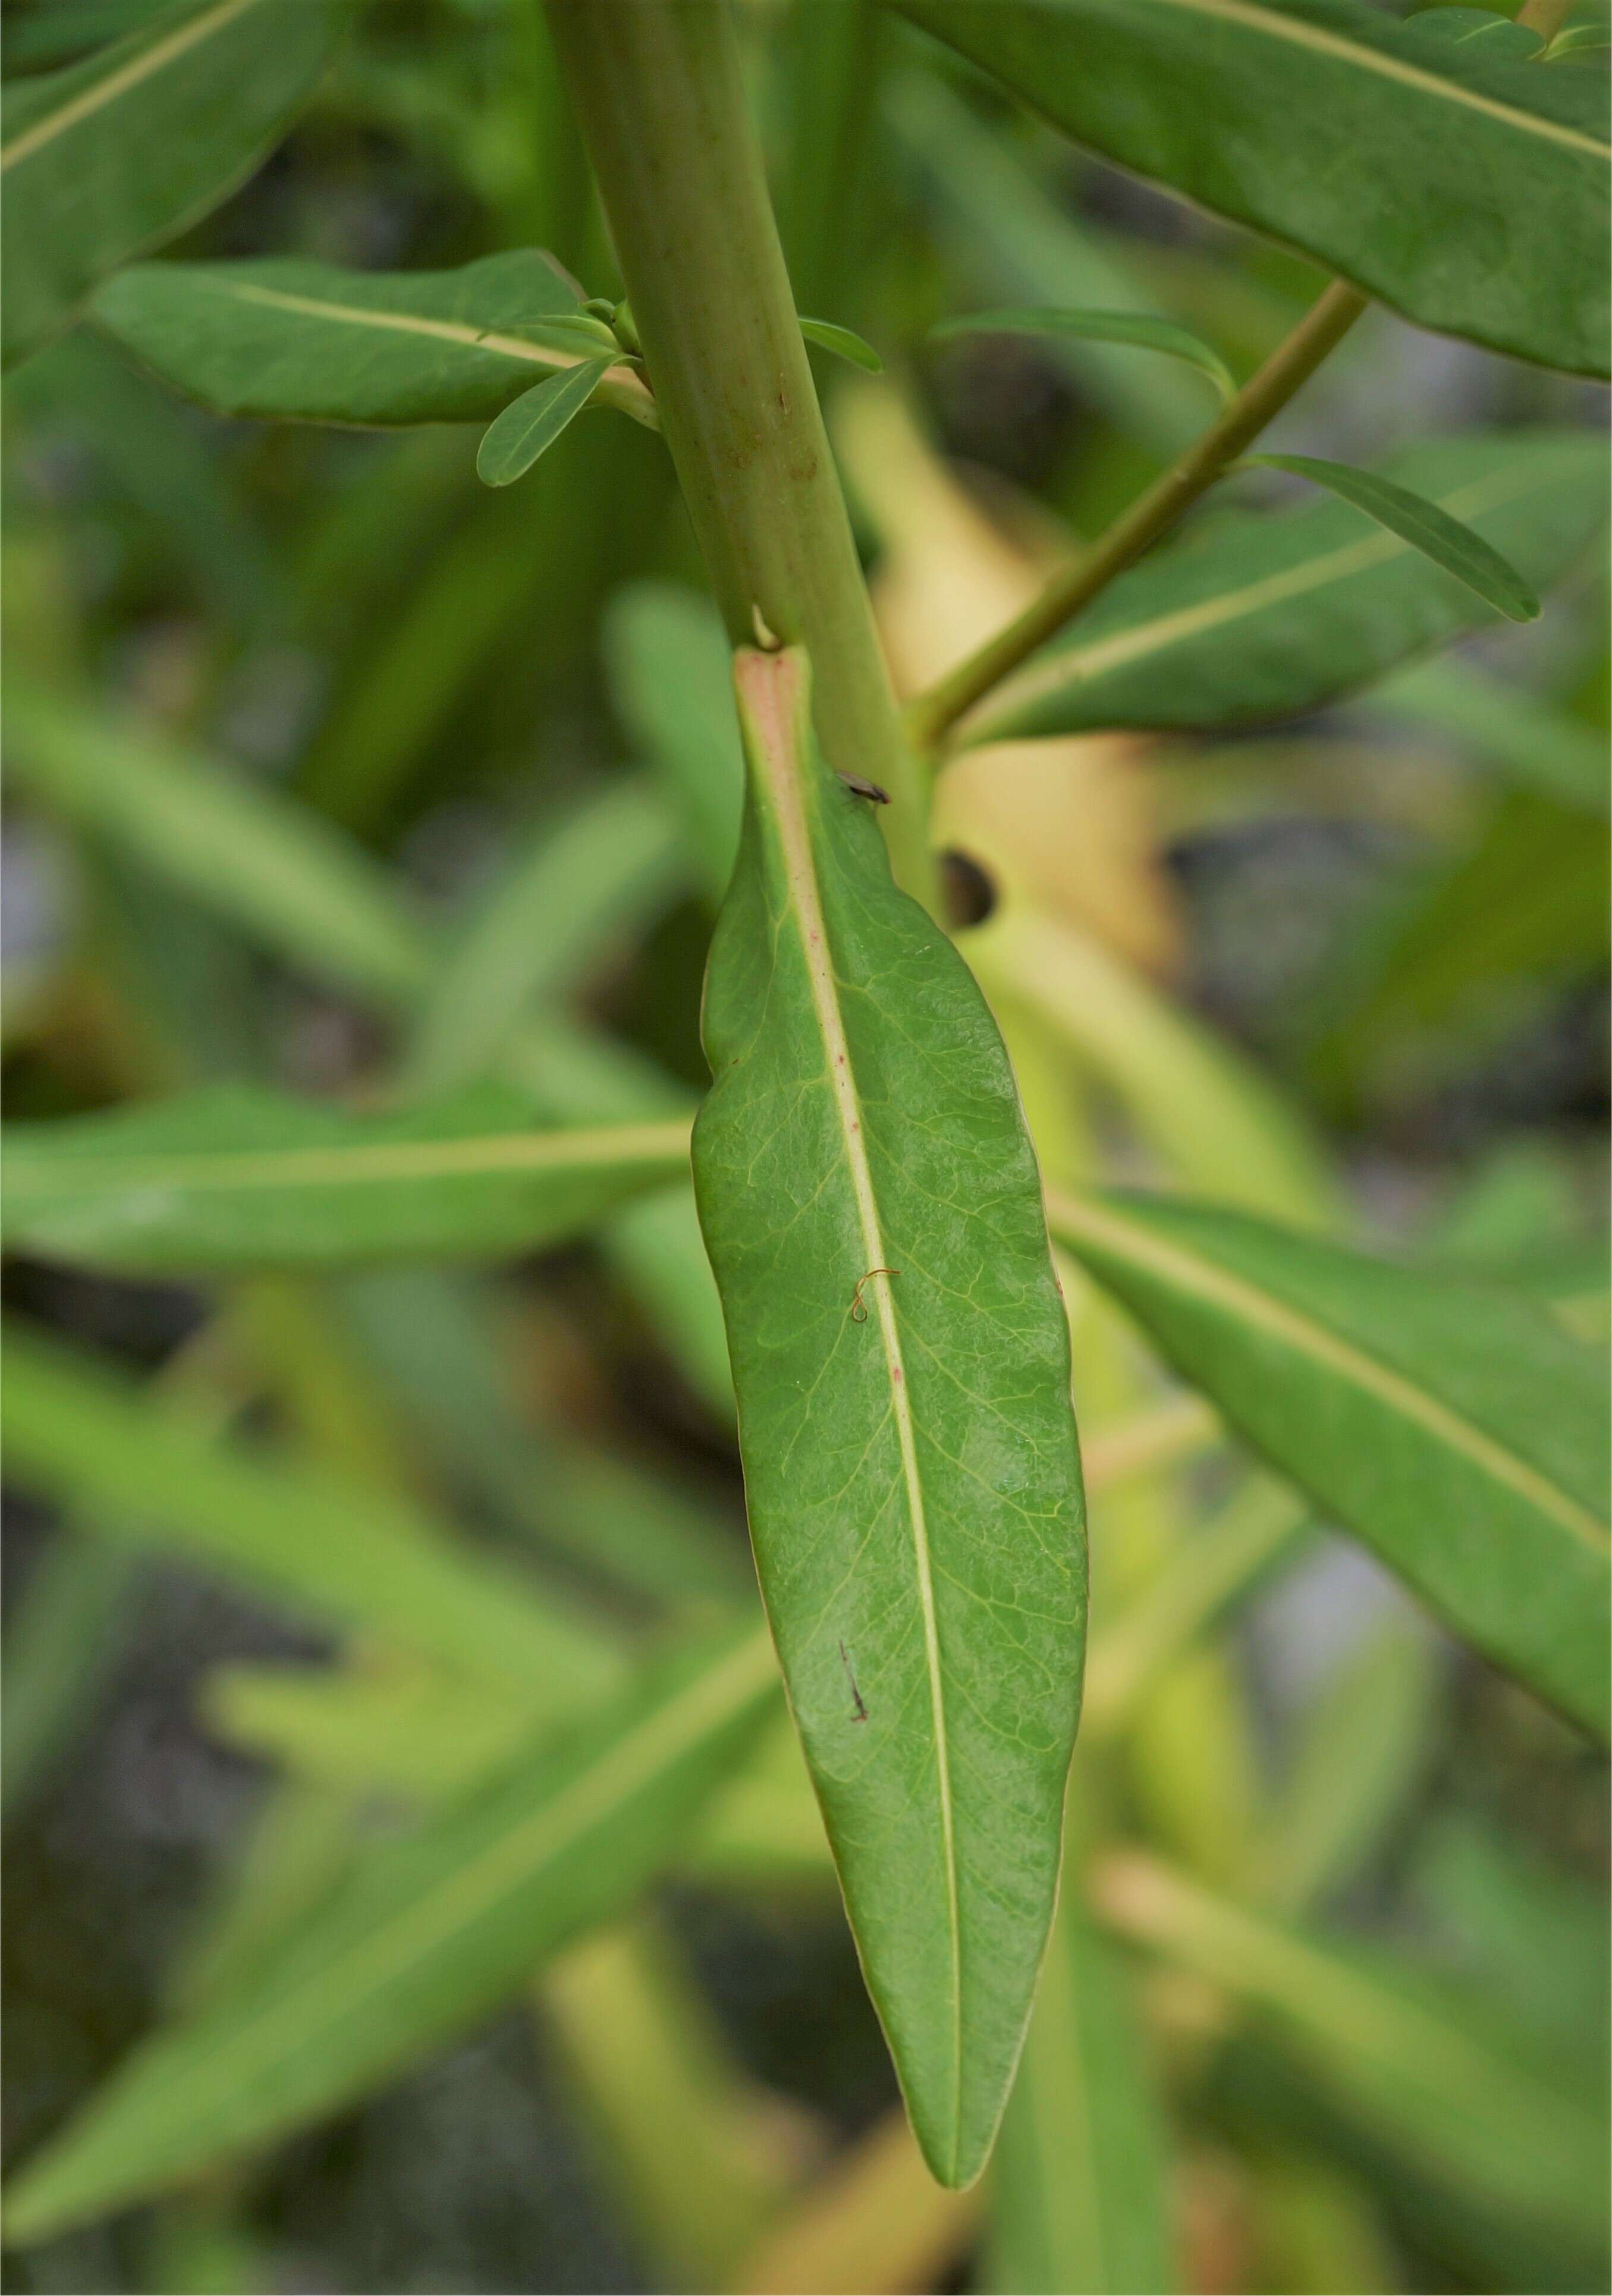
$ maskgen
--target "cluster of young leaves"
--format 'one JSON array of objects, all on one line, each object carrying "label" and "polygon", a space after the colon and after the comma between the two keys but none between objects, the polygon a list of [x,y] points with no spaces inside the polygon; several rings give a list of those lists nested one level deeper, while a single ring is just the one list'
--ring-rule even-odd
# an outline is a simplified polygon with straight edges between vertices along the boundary
[{"label": "cluster of young leaves", "polygon": [[[1033,905],[1011,903],[965,953],[1004,1010],[1015,1004],[1115,1090],[1166,1169],[1205,1201],[1117,1195],[1066,1182],[1043,1198],[1013,1077],[969,964],[893,886],[872,815],[825,767],[811,734],[798,650],[729,651],[699,610],[662,594],[627,594],[610,634],[623,714],[658,772],[540,834],[448,936],[420,914],[397,881],[318,811],[93,705],[70,686],[12,697],[12,772],[26,797],[71,826],[100,865],[137,872],[260,952],[368,1005],[400,1050],[380,1111],[307,1105],[260,1081],[20,1128],[9,1148],[7,1239],[20,1250],[114,1270],[234,1283],[222,1297],[271,1319],[327,1277],[353,1330],[502,1513],[535,1512],[661,1624],[667,1654],[602,1626],[544,1578],[496,1570],[394,1492],[291,1470],[55,1349],[13,1341],[7,1407],[13,1464],[69,1510],[95,1551],[164,1546],[206,1561],[337,1629],[344,1654],[332,1694],[270,1675],[217,1688],[225,1731],[343,1808],[387,1782],[425,1813],[400,1842],[309,1857],[263,1934],[216,1952],[207,1985],[25,2169],[10,2203],[17,2238],[34,2238],[239,2157],[361,2094],[608,1927],[660,1872],[828,1871],[823,1831],[924,2158],[947,2186],[971,2182],[988,2157],[1024,2053],[1003,2131],[990,2284],[1170,2284],[1161,2139],[1125,1972],[1073,1885],[1046,1948],[1085,1632],[1080,1487],[1052,1236],[1121,1304],[1242,1445],[1365,1542],[1463,1639],[1593,1733],[1609,1704],[1604,1400],[1595,1356],[1503,1274],[1390,1264],[1292,1223],[1326,1214],[1303,1160],[1185,1018],[1116,1004],[1111,979]],[[327,424],[482,423],[481,476],[517,479],[593,401],[655,427],[655,400],[622,305],[594,302],[532,246],[438,272],[359,273],[297,259],[134,262],[230,193],[307,95],[353,11],[284,0],[186,0],[7,95],[4,162],[15,356],[78,320],[215,412]],[[1592,80],[1481,26],[1388,19],[1351,0],[901,0],[901,11],[1092,150],[1319,259],[1424,324],[1579,373],[1604,372],[1605,128]],[[1601,456],[1583,434],[1474,435],[1406,449],[1380,472],[1268,457],[1339,497],[1297,511],[1240,512],[1138,563],[966,718],[968,747],[1125,726],[1199,732],[1300,714],[1360,692],[1435,644],[1536,608],[1600,523]],[[1518,2083],[1510,2039],[1290,1925],[1349,1858],[1332,1841],[1249,1904],[1133,1856],[1090,1864],[1097,1920],[1242,2005],[1256,2046],[1457,2205],[1474,2192],[1509,2226],[1577,2259],[1601,2240],[1593,2113],[1551,2079],[1526,2090],[1536,2145],[1510,2144]],[[776,1666],[740,1582],[699,1512],[602,1458],[537,1447],[498,1400],[484,1298],[440,1271],[595,1234],[702,1391],[727,1409],[731,1349],[750,1521],[778,1659],[824,1823],[777,1730]],[[670,1084],[557,1010],[621,930],[641,931],[676,890],[724,896],[705,1009],[715,1085],[694,1130]],[[1182,1554],[1092,1652],[1099,1728],[1115,1720],[1291,1539],[1303,1516],[1286,1495],[1207,1554]],[[1191,331],[1145,310],[1043,304],[968,323],[1051,324],[1071,345],[1170,353],[1223,391],[1227,363]],[[1209,1165],[1206,1106],[1283,1177]],[[775,2175],[739,2207],[723,2271],[780,2205]],[[1281,1840],[1303,1843],[1337,1780],[1322,1776]],[[856,2167],[888,2203],[893,2171],[871,2148]]]}]

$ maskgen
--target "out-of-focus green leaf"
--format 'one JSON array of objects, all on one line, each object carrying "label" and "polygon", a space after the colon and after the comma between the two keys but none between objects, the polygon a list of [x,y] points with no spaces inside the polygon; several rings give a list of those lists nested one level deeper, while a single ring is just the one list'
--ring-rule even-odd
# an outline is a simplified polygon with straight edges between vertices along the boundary
[{"label": "out-of-focus green leaf", "polygon": [[631,584],[615,594],[605,615],[604,646],[613,699],[622,720],[659,775],[684,824],[690,851],[713,898],[719,900],[731,879],[739,840],[744,783],[743,758],[733,701],[731,647],[711,602],[675,585],[648,581]]},{"label": "out-of-focus green leaf", "polygon": [[1604,816],[1612,812],[1612,784],[1605,741],[1583,722],[1554,709],[1516,685],[1503,684],[1468,663],[1433,662],[1419,665],[1378,687],[1362,706],[1375,718],[1404,721],[1452,737],[1510,777],[1545,796]]},{"label": "out-of-focus green leaf", "polygon": [[9,1824],[100,1693],[121,1640],[139,1561],[121,1548],[67,1526],[57,1531],[13,1607],[5,1635],[0,1726],[0,1806]]},{"label": "out-of-focus green leaf", "polygon": [[315,973],[393,1005],[417,996],[431,969],[430,940],[379,868],[326,824],[273,791],[221,771],[216,762],[74,698],[29,685],[13,674],[7,694],[7,761],[14,784],[234,923]]},{"label": "out-of-focus green leaf", "polygon": [[[1121,249],[1102,239],[1030,174],[1002,135],[984,123],[938,76],[909,70],[891,81],[885,109],[896,142],[914,163],[940,239],[970,288],[981,296],[1011,293],[1035,303],[1057,300],[1144,314],[1158,299],[1126,266]],[[1203,425],[1202,390],[1175,365],[1141,356],[1132,348],[1086,340],[1066,339],[1047,344],[1048,355],[1069,373],[1122,435],[1160,455],[1178,450]]]},{"label": "out-of-focus green leaf", "polygon": [[1188,1010],[1168,999],[1094,936],[1006,898],[988,922],[961,942],[988,993],[1002,992],[1038,1013],[1117,1097],[1150,1145],[1186,1184],[1203,1195],[1312,1226],[1325,1222],[1336,1211],[1336,1192],[1321,1148],[1295,1106],[1230,1044],[1219,1042]]},{"label": "out-of-focus green leaf", "polygon": [[1119,1931],[1232,1991],[1349,2119],[1387,2139],[1406,2161],[1443,2185],[1479,2195],[1484,2202],[1603,2249],[1606,2242],[1606,2128],[1576,2096],[1556,2087],[1519,2054],[1513,2055],[1484,2025],[1400,1972],[1366,1965],[1334,1947],[1212,1895],[1190,1879],[1136,1853],[1112,1857],[1095,1878],[1098,1909]]},{"label": "out-of-focus green leaf", "polygon": [[1411,1584],[1464,1637],[1596,1733],[1607,1729],[1612,1543],[1606,1524],[1608,1420],[1596,1354],[1564,1336],[1541,1310],[1504,1292],[1371,1259],[1233,1213],[1156,1199],[1059,1196],[1049,1200],[1052,1231],[1129,1309],[1182,1374],[1209,1395],[1232,1425]]},{"label": "out-of-focus green leaf", "polygon": [[1247,458],[1250,466],[1273,468],[1304,479],[1338,496],[1439,566],[1508,619],[1518,622],[1537,619],[1542,611],[1536,595],[1509,562],[1469,528],[1425,499],[1373,472],[1357,467],[1308,456],[1264,454]]},{"label": "out-of-focus green leaf", "polygon": [[[1297,1549],[1311,1513],[1304,1501],[1281,1486],[1261,1478],[1232,1499],[1212,1521],[1188,1538],[1108,1625],[1093,1636],[1088,1658],[1083,1719],[1087,1731],[1106,1731],[1122,1726],[1135,1701],[1223,1612]],[[1086,1454],[1088,1481],[1092,1482],[1090,1449]]]},{"label": "out-of-focus green leaf", "polygon": [[11,2239],[26,2243],[179,2181],[331,2112],[491,2009],[571,1937],[619,1911],[667,1859],[711,1792],[742,1755],[776,1693],[777,1674],[766,1635],[754,1627],[649,1668],[610,1707],[556,1747],[543,1745],[407,1837],[376,1852],[262,1961],[249,1983],[200,2016],[155,2034],[13,2183],[5,2218]]},{"label": "out-of-focus green leaf", "polygon": [[421,1096],[475,1081],[493,1070],[525,1011],[570,994],[603,956],[618,949],[680,890],[685,875],[669,813],[652,789],[634,780],[612,785],[555,819],[544,818],[531,835],[527,849],[500,873],[445,952],[420,1009],[398,1079],[402,1090]]},{"label": "out-of-focus green leaf", "polygon": [[1573,372],[1607,373],[1608,130],[1601,91],[1487,52],[1484,42],[1458,45],[1355,0],[895,0],[903,13],[989,72],[1059,127],[1135,172],[1167,184],[1201,206],[1294,245],[1417,323]]},{"label": "out-of-focus green leaf", "polygon": [[1223,362],[1213,349],[1176,323],[1150,313],[1040,307],[977,312],[945,320],[930,332],[933,340],[977,334],[1027,333],[1053,338],[1124,343],[1172,357],[1195,368],[1213,382],[1223,400],[1229,399],[1237,386]]},{"label": "out-of-focus green leaf", "polygon": [[679,1872],[697,1883],[725,1889],[754,1887],[768,1890],[801,1884],[833,1890],[835,1871],[819,1807],[802,1754],[799,1739],[786,1713],[767,1725],[749,1760],[710,1802],[696,1833],[679,1857]]},{"label": "out-of-focus green leaf", "polygon": [[435,1452],[454,1480],[482,1498],[498,1519],[616,1588],[659,1607],[740,1603],[754,1598],[753,1569],[740,1529],[702,1491],[667,1471],[639,1465],[618,1439],[609,1450],[552,1424],[536,1424],[511,1391],[510,1349],[500,1349],[493,1304],[468,1280],[437,1270],[389,1270],[352,1279],[340,1288],[340,1304],[362,1345],[406,1408],[410,1428]]},{"label": "out-of-focus green leaf", "polygon": [[1367,1633],[1355,1651],[1344,1659],[1304,1720],[1289,1774],[1276,1799],[1257,1861],[1257,1893],[1280,1914],[1301,1915],[1350,1879],[1421,1789],[1431,1754],[1440,1671],[1440,1656],[1420,1621],[1390,1617]]},{"label": "out-of-focus green leaf", "polygon": [[65,324],[94,284],[119,264],[200,218],[251,173],[309,90],[352,12],[350,0],[178,0],[79,62],[6,88],[0,129],[0,172],[4,186],[4,260],[7,279],[4,352],[8,365]]},{"label": "out-of-focus green leaf", "polygon": [[48,1256],[146,1270],[347,1267],[374,1260],[471,1258],[533,1246],[586,1228],[637,1191],[679,1178],[687,1171],[687,1128],[680,1121],[558,1132],[536,1130],[521,1095],[491,1084],[397,1115],[359,1116],[250,1086],[218,1086],[123,1111],[12,1129],[7,1145],[7,1240]]},{"label": "out-of-focus green leaf", "polygon": [[[1241,726],[1313,709],[1493,617],[1469,589],[1390,532],[1364,530],[1348,505],[1330,504],[1277,514],[1228,513],[1208,519],[1200,533],[1159,549],[1118,578],[1071,631],[990,694],[964,725],[969,742],[1127,726],[1155,728]],[[1559,578],[1605,519],[1604,447],[1590,434],[1525,430],[1502,435],[1469,434],[1408,447],[1385,461],[1387,476],[1469,525],[1539,590]]]},{"label": "out-of-focus green leaf", "polygon": [[1159,2296],[1177,2286],[1162,2118],[1153,2089],[1129,1972],[1119,1953],[1089,1919],[1074,1889],[1065,1887],[1025,2048],[994,2159],[984,2273],[978,2284],[990,2296],[1092,2296],[1092,2292],[1138,2292],[1138,2296]]},{"label": "out-of-focus green leaf", "polygon": [[[166,381],[219,412],[240,416],[376,425],[488,419],[553,373],[593,364],[593,345],[571,324],[580,308],[574,286],[544,252],[526,247],[483,258],[455,271],[365,274],[292,258],[238,263],[142,265],[124,272],[100,291],[93,306],[95,321]],[[595,377],[601,400],[654,427],[654,404],[639,378],[624,364],[603,383],[609,358]]]},{"label": "out-of-focus green leaf", "polygon": [[65,1505],[94,1509],[101,1537],[135,1550],[176,1553],[335,1624],[360,1626],[381,1640],[439,1658],[478,1677],[490,1671],[523,1685],[547,1685],[556,1703],[609,1689],[620,1679],[621,1659],[610,1638],[546,1594],[540,1604],[519,1575],[464,1548],[423,1514],[401,1503],[214,1437],[181,1418],[155,1414],[139,1387],[57,1344],[8,1325],[3,1423],[15,1480]]},{"label": "out-of-focus green leaf", "polygon": [[1526,1021],[1551,989],[1592,972],[1606,957],[1608,855],[1605,833],[1583,816],[1520,790],[1506,794],[1474,845],[1452,861],[1439,861],[1382,890],[1318,990],[1308,1020],[1304,1056],[1308,1073],[1322,1089],[1343,1095],[1365,1091],[1388,1098],[1441,1080],[1504,1032]]},{"label": "out-of-focus green leaf", "polygon": [[1077,1707],[1084,1604],[1079,1469],[1069,1405],[1067,1323],[1049,1259],[1035,1167],[999,1038],[974,982],[939,931],[892,882],[878,824],[822,762],[811,738],[805,655],[741,652],[736,671],[750,784],[741,857],[713,945],[703,1022],[716,1083],[695,1126],[695,1187],[733,1352],[751,1528],[765,1594],[863,1961],[925,2155],[941,2183],[966,2185],[985,2162],[1010,2082],[1053,1905],[1064,1784]]},{"label": "out-of-focus green leaf", "polygon": [[878,373],[883,372],[883,364],[877,352],[860,336],[849,329],[833,323],[801,316],[798,321],[801,332],[806,340],[868,373]]},{"label": "out-of-focus green leaf", "polygon": [[262,1959],[329,1890],[363,1849],[363,1835],[351,1797],[291,1779],[272,1786],[243,1844],[237,1844],[209,1893],[169,1976],[165,1996],[168,2013],[189,2017],[211,2006],[249,1984]]},{"label": "out-of-focus green leaf", "polygon": [[587,405],[614,362],[608,357],[582,360],[534,386],[503,409],[488,428],[478,450],[477,471],[485,484],[495,488],[511,484],[525,474]]}]

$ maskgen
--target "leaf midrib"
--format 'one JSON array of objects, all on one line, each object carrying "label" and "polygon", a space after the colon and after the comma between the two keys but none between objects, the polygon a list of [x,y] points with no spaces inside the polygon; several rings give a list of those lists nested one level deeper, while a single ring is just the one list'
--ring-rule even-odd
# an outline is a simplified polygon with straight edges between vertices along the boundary
[{"label": "leaf midrib", "polygon": [[[991,726],[1028,705],[1223,625],[1281,604],[1400,556],[1418,555],[1402,538],[1378,528],[1355,542],[1164,615],[1087,644],[1060,647],[997,689],[964,728],[965,739],[979,743],[993,738]],[[1473,518],[1526,495],[1541,483],[1537,473],[1510,469],[1484,479],[1469,480],[1431,500],[1452,515]]]},{"label": "leaf midrib", "polygon": [[169,1155],[41,1158],[31,1168],[12,1149],[6,1183],[14,1202],[31,1197],[34,1205],[70,1201],[95,1189],[182,1188],[188,1191],[318,1187],[413,1179],[444,1179],[492,1173],[613,1168],[634,1162],[675,1161],[687,1152],[690,1122],[684,1118],[550,1134],[499,1135],[444,1142],[396,1142],[265,1151],[181,1152]]},{"label": "leaf midrib", "polygon": [[1394,80],[1497,119],[1514,131],[1534,135],[1600,160],[1612,157],[1612,146],[1566,124],[1549,119],[1444,77],[1434,71],[1321,27],[1281,13],[1253,0],[1151,0],[1154,5],[1239,24],[1258,34],[1345,62],[1354,67]]},{"label": "leaf midrib", "polygon": [[1612,1553],[1612,1532],[1592,1513],[1551,1479],[1457,1410],[1359,1346],[1241,1277],[1127,1220],[1107,1206],[1049,1192],[1049,1215],[1054,1228],[1106,1247],[1209,1305],[1236,1316],[1332,1372],[1442,1441],[1470,1464],[1552,1521],[1600,1558]]},{"label": "leaf midrib", "polygon": [[139,85],[261,0],[219,0],[219,5],[177,28],[162,40],[130,58],[123,67],[85,90],[57,111],[44,116],[21,131],[0,153],[1,174]]},{"label": "leaf midrib", "polygon": [[759,737],[754,746],[779,840],[788,899],[792,909],[816,1014],[869,1271],[863,1281],[876,1306],[911,1524],[933,1725],[946,1885],[951,1977],[953,2097],[950,2164],[953,2175],[961,2149],[962,2038],[961,1908],[944,1680],[925,1504],[906,1375],[874,1185],[867,1156],[859,1093],[834,975],[802,791],[799,760],[806,752],[806,726],[797,722],[800,671],[798,657],[741,656],[739,671]]}]

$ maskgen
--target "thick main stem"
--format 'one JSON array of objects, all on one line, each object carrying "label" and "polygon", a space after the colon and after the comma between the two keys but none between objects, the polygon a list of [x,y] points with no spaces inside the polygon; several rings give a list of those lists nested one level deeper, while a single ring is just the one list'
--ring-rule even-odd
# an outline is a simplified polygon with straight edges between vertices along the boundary
[{"label": "thick main stem", "polygon": [[916,749],[931,749],[955,721],[1094,598],[1165,532],[1229,467],[1309,377],[1367,307],[1368,299],[1337,281],[1320,296],[1301,322],[1232,398],[1216,421],[1087,549],[1055,577],[1021,614],[909,706],[906,726]]},{"label": "thick main stem", "polygon": [[898,879],[933,906],[922,794],[886,672],[794,306],[742,82],[737,44],[725,0],[549,0],[549,21],[599,183],[671,454],[719,604],[734,643],[755,643],[759,630],[806,648],[813,663],[815,729],[831,767],[880,783],[893,798],[885,823]]}]

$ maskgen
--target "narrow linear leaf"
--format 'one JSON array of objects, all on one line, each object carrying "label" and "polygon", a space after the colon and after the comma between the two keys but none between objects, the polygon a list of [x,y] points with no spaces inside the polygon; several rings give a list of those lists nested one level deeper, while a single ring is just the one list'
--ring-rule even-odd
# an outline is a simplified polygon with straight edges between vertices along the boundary
[{"label": "narrow linear leaf", "polygon": [[1147,314],[1119,310],[1068,309],[1042,307],[981,312],[948,319],[931,330],[932,340],[977,334],[1019,333],[1133,345],[1166,355],[1192,366],[1213,381],[1223,402],[1236,391],[1235,380],[1217,354],[1199,339],[1173,321]]},{"label": "narrow linear leaf", "polygon": [[4,357],[8,365],[65,325],[89,289],[116,266],[198,220],[246,179],[307,93],[352,13],[351,0],[175,0],[118,40],[64,69],[8,86],[0,107],[0,178],[4,181]]},{"label": "narrow linear leaf", "polygon": [[798,321],[801,332],[806,339],[866,372],[876,374],[883,372],[883,363],[876,351],[861,337],[849,329],[830,322],[801,316]]},{"label": "narrow linear leaf", "polygon": [[[1114,583],[1066,639],[1043,651],[986,699],[964,726],[973,742],[1123,726],[1158,729],[1245,726],[1315,709],[1463,632],[1492,624],[1492,610],[1465,585],[1387,529],[1362,530],[1350,506],[1330,502],[1277,514],[1231,512],[1215,518],[1199,533],[1162,547]],[[1459,437],[1412,446],[1386,461],[1385,473],[1475,530],[1538,591],[1562,577],[1606,520],[1606,450],[1588,433],[1539,430]]]},{"label": "narrow linear leaf", "polygon": [[479,1677],[489,1671],[522,1686],[546,1685],[556,1702],[614,1688],[622,1666],[614,1643],[547,1593],[540,1607],[518,1575],[471,1553],[428,1517],[393,1499],[217,1438],[181,1416],[156,1414],[142,1388],[71,1350],[8,1324],[3,1406],[10,1471],[19,1483],[63,1505],[93,1510],[99,1538],[127,1549],[181,1554],[314,1616],[446,1661]]},{"label": "narrow linear leaf", "polygon": [[796,651],[738,655],[736,678],[750,781],[740,860],[713,945],[703,1019],[715,1084],[695,1124],[695,1186],[733,1355],[751,1528],[765,1595],[867,1975],[926,2157],[941,2183],[966,2185],[985,2163],[1013,2071],[1053,1905],[1064,1785],[1078,1702],[1084,1579],[1079,1468],[1069,1404],[1067,1321],[1050,1264],[1035,1166],[1001,1041],[971,976],[923,911],[894,888],[872,810],[825,768],[810,734],[806,661]]},{"label": "narrow linear leaf", "polygon": [[1177,2286],[1163,2116],[1152,2087],[1131,1973],[1113,1944],[1090,1919],[1073,1888],[1065,1887],[1027,2044],[994,2157],[991,2215],[980,2287],[986,2296],[1048,2296],[1048,2292],[1080,2290],[1096,2296],[1162,2296]]},{"label": "narrow linear leaf", "polygon": [[1328,1940],[1305,1934],[1212,1895],[1184,1875],[1134,1853],[1111,1858],[1093,1877],[1100,1914],[1125,1938],[1151,1948],[1240,1997],[1259,2027],[1296,2059],[1355,2123],[1387,2137],[1399,2154],[1450,2187],[1605,2247],[1605,2125],[1461,2008],[1401,1969],[1372,1966]]},{"label": "narrow linear leaf", "polygon": [[683,1120],[555,1132],[536,1130],[520,1094],[490,1085],[404,1113],[361,1118],[258,1086],[218,1086],[124,1111],[10,1129],[4,1216],[7,1242],[51,1257],[151,1272],[349,1267],[379,1260],[471,1258],[529,1248],[586,1228],[637,1192],[686,1175],[688,1131]]},{"label": "narrow linear leaf", "polygon": [[[131,266],[101,288],[92,308],[95,322],[167,382],[217,412],[240,416],[373,426],[487,420],[546,376],[586,363],[610,338],[580,308],[575,286],[543,250],[508,250],[453,270],[413,273],[357,272],[297,258],[217,263],[163,263]],[[599,385],[601,400],[655,428],[655,405],[644,383],[617,351]]]},{"label": "narrow linear leaf", "polygon": [[1357,0],[893,0],[901,12],[984,69],[1053,124],[1125,167],[1169,185],[1210,210],[1287,242],[1417,323],[1575,372],[1607,373],[1608,144],[1604,92],[1573,76],[1443,38],[1422,20],[1402,22]]},{"label": "narrow linear leaf", "polygon": [[671,1857],[709,1795],[741,1758],[776,1694],[776,1669],[765,1635],[752,1626],[650,1668],[609,1709],[557,1748],[540,1743],[502,1775],[368,1859],[256,1965],[250,1981],[206,2014],[157,2032],[12,2184],[5,2215],[8,2237],[24,2243],[234,2159],[361,2095],[495,2006],[577,1933],[618,1914]]},{"label": "narrow linear leaf", "polygon": [[1434,504],[1374,473],[1349,465],[1307,456],[1264,454],[1246,458],[1251,465],[1281,470],[1305,479],[1341,497],[1406,542],[1513,621],[1537,619],[1542,610],[1537,596],[1511,565],[1477,534]]},{"label": "narrow linear leaf", "polygon": [[477,470],[484,483],[495,488],[511,484],[526,473],[584,408],[613,362],[609,356],[577,364],[530,389],[501,412],[484,435],[478,452]]},{"label": "narrow linear leaf", "polygon": [[6,758],[14,784],[93,836],[316,976],[394,1006],[412,1002],[430,975],[430,939],[379,864],[328,824],[274,790],[73,695],[47,692],[12,674],[6,699]]},{"label": "narrow linear leaf", "polygon": [[1597,1734],[1607,1731],[1612,1549],[1606,1521],[1608,1423],[1598,1360],[1525,1300],[1447,1276],[1379,1261],[1234,1213],[1161,1200],[1064,1197],[1049,1202],[1053,1232],[1134,1315],[1176,1366],[1214,1400],[1230,1424],[1379,1554],[1463,1637]]}]

